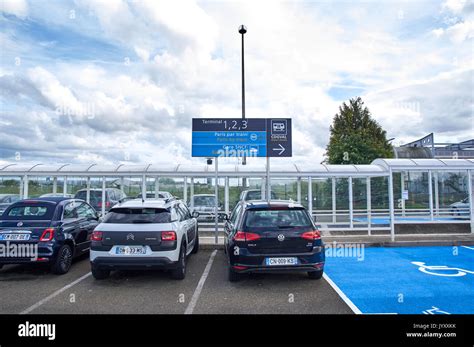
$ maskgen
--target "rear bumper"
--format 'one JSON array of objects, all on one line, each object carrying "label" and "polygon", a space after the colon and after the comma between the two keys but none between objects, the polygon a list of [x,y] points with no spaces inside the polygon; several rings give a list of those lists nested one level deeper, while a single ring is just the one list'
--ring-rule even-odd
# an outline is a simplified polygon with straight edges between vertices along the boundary
[{"label": "rear bumper", "polygon": [[[287,266],[250,266],[241,264],[237,264],[232,267],[233,271],[240,273],[254,273],[277,272],[303,272],[320,271],[324,271],[324,264],[322,261],[321,263],[307,264],[303,265]],[[245,269],[237,268],[235,267],[243,266],[248,267]]]},{"label": "rear bumper", "polygon": [[[243,273],[250,272],[264,272],[293,271],[319,271],[324,269],[325,259],[325,247],[321,245],[322,246],[314,246],[311,252],[299,253],[284,253],[260,254],[250,253],[246,248],[241,248],[238,255],[234,254],[232,250],[228,248],[229,264],[234,271]],[[274,265],[272,266],[266,265],[266,258],[287,258],[292,257],[297,258],[299,264],[293,265]]]},{"label": "rear bumper", "polygon": [[47,263],[51,262],[52,258],[48,258],[39,256],[36,260],[35,260],[31,258],[0,258],[0,265],[6,265],[25,264],[36,264]]},{"label": "rear bumper", "polygon": [[115,270],[123,270],[146,269],[175,269],[179,262],[172,262],[169,258],[163,257],[120,257],[116,258],[108,257],[97,257],[92,261],[90,265],[100,269]]},{"label": "rear bumper", "polygon": [[[48,263],[54,259],[60,246],[57,242],[45,243],[47,242],[17,242],[11,241],[8,243],[3,240],[0,244],[1,249],[0,256],[0,264],[26,264],[30,263],[34,264],[39,263]],[[15,255],[13,255],[13,251],[15,251]]]}]

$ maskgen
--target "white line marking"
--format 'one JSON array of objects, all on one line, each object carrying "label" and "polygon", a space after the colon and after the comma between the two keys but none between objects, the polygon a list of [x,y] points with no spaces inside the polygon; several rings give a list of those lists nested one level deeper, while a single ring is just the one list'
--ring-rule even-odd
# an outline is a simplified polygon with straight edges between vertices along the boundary
[{"label": "white line marking", "polygon": [[27,314],[44,304],[63,292],[80,282],[85,279],[91,275],[91,272],[90,272],[86,274],[67,285],[61,288],[45,298],[39,301],[33,305],[21,312],[19,313],[22,314]]},{"label": "white line marking", "polygon": [[342,291],[330,278],[326,273],[323,273],[323,277],[337,293],[341,298],[351,309],[355,314],[362,314],[362,313],[357,307]]},{"label": "white line marking", "polygon": [[200,279],[191,299],[191,300],[184,313],[185,314],[192,314],[194,310],[196,304],[198,300],[205,282],[209,273],[214,260],[214,258],[218,250],[214,250],[210,257],[208,262]]},{"label": "white line marking", "polygon": [[474,250],[474,247],[462,246],[460,247],[466,248],[472,250]]}]

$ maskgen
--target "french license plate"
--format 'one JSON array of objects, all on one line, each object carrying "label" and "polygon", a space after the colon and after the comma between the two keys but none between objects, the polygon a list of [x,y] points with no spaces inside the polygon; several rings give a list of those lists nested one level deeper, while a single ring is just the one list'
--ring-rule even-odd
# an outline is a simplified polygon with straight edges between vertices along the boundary
[{"label": "french license plate", "polygon": [[0,234],[0,240],[5,241],[22,241],[29,240],[30,238],[30,234],[28,233],[6,233],[4,234]]},{"label": "french license plate", "polygon": [[142,246],[118,246],[120,247],[116,247],[116,254],[133,255],[137,255],[146,254],[146,248]]},{"label": "french license plate", "polygon": [[267,258],[265,259],[267,267],[268,266],[278,266],[297,265],[298,263],[298,261],[296,257],[281,257],[277,258]]}]

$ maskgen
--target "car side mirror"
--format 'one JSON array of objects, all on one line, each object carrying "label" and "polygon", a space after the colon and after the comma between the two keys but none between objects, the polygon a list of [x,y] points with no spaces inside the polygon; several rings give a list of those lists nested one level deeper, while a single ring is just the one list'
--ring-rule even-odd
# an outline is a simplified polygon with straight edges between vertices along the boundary
[{"label": "car side mirror", "polygon": [[198,218],[200,214],[199,212],[195,211],[192,212],[192,217],[194,218]]},{"label": "car side mirror", "polygon": [[223,221],[229,221],[229,216],[225,213],[219,213],[218,216],[218,220],[222,222]]}]

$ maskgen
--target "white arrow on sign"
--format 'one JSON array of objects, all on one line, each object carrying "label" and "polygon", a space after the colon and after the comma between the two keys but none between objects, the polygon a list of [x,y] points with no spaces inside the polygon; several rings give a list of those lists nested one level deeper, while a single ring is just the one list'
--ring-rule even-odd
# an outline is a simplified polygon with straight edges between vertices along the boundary
[{"label": "white arrow on sign", "polygon": [[279,146],[281,148],[273,148],[273,151],[281,151],[277,154],[279,155],[282,155],[285,150],[285,149],[280,143]]}]

